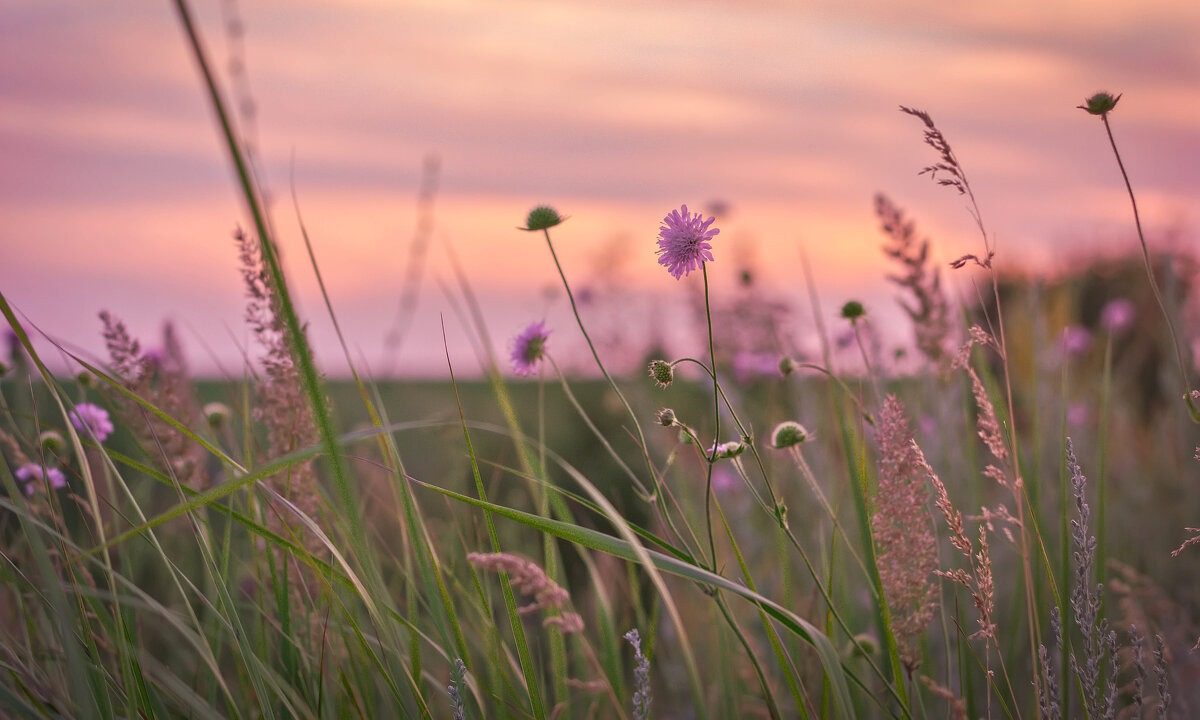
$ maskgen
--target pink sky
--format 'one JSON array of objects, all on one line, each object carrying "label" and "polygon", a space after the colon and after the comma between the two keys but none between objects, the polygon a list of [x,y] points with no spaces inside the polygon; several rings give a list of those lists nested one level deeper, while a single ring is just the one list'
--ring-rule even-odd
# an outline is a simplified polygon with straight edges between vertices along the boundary
[{"label": "pink sky", "polygon": [[[1193,1],[947,3],[871,0],[806,3],[761,1],[391,0],[242,0],[246,67],[257,110],[253,134],[291,278],[324,366],[335,373],[343,366],[307,264],[289,197],[290,162],[304,218],[353,352],[375,370],[400,299],[414,230],[422,161],[432,153],[442,162],[431,245],[419,303],[397,367],[404,373],[445,374],[439,318],[443,315],[458,370],[478,368],[444,288],[455,284],[445,248],[453,246],[484,305],[496,351],[527,321],[548,318],[555,350],[570,363],[583,358],[578,332],[569,322],[544,241],[514,229],[534,204],[552,203],[571,219],[553,233],[569,278],[580,287],[606,279],[627,289],[629,326],[674,337],[697,276],[677,282],[655,264],[654,241],[661,216],[680,204],[728,203],[711,270],[719,294],[748,263],[806,319],[799,247],[812,261],[827,314],[851,296],[865,301],[877,318],[896,319],[871,201],[882,190],[915,218],[941,260],[981,249],[962,199],[915,173],[936,158],[922,143],[919,122],[895,110],[901,103],[930,111],[956,150],[974,187],[1004,267],[1056,267],[1084,248],[1112,251],[1134,243],[1128,203],[1100,122],[1074,107],[1098,88],[1125,94],[1112,120],[1152,238],[1180,228],[1193,238],[1200,209],[1200,5]],[[100,352],[98,310],[109,309],[152,346],[163,318],[175,320],[198,369],[240,372],[238,344],[248,344],[232,229],[247,222],[199,79],[168,1],[15,0],[0,5],[0,292],[44,332],[86,352]],[[230,57],[220,1],[199,0],[194,7],[213,57],[223,69]]]}]

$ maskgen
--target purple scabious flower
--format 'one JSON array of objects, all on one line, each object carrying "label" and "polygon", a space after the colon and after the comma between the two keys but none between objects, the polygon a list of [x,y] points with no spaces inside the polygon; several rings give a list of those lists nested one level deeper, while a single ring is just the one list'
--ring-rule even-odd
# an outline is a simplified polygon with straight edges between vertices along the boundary
[{"label": "purple scabious flower", "polygon": [[716,217],[705,218],[699,213],[689,213],[686,203],[678,210],[674,210],[665,217],[659,233],[658,246],[659,263],[667,268],[668,272],[678,280],[692,271],[701,267],[704,261],[714,261],[709,241],[719,233],[719,229],[710,228]]},{"label": "purple scabious flower", "polygon": [[1063,329],[1060,339],[1060,350],[1069,358],[1075,358],[1086,354],[1091,348],[1093,340],[1091,332],[1085,327],[1078,325],[1069,325]]},{"label": "purple scabious flower", "polygon": [[1135,306],[1131,301],[1125,298],[1116,298],[1106,303],[1101,310],[1100,321],[1101,326],[1110,333],[1119,332],[1131,326],[1136,316]]},{"label": "purple scabious flower", "polygon": [[514,372],[520,375],[527,376],[533,374],[539,361],[545,356],[545,347],[549,332],[544,327],[544,321],[538,321],[530,324],[521,332],[517,335],[512,344],[511,358]]},{"label": "purple scabious flower", "polygon": [[115,429],[106,410],[92,403],[84,402],[76,405],[74,409],[70,411],[69,416],[72,424],[78,432],[89,432],[97,442],[104,442]]},{"label": "purple scabious flower", "polygon": [[24,483],[24,490],[27,496],[31,496],[43,487],[43,484],[48,482],[51,488],[56,490],[65,488],[67,483],[64,474],[57,468],[46,468],[37,464],[30,463],[21,466],[14,474],[16,479]]}]

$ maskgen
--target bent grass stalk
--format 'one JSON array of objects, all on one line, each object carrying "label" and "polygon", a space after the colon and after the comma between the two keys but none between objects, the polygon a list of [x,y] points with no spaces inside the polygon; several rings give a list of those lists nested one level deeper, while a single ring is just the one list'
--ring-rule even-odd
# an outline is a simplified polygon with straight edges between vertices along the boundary
[{"label": "bent grass stalk", "polygon": [[1093,115],[1099,115],[1104,126],[1130,200],[1144,265],[1151,291],[1167,325],[1175,353],[1184,393],[1184,397],[1193,423],[1200,423],[1200,410],[1191,394],[1192,387],[1188,371],[1188,366],[1172,315],[1166,304],[1158,285],[1154,272],[1147,241],[1143,230],[1135,194],[1114,137],[1108,117],[1109,112],[1113,110],[1121,96],[1114,98],[1107,93],[1098,93],[1087,100],[1087,106],[1078,106]]}]

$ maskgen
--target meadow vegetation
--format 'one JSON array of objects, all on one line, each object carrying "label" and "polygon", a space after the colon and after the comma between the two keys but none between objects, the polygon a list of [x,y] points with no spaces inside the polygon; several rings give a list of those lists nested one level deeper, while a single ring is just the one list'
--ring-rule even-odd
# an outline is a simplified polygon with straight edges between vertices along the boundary
[{"label": "meadow vegetation", "polygon": [[[495,718],[966,717],[1183,717],[1200,710],[1196,573],[1198,440],[1191,350],[1199,332],[1192,256],[1149,250],[1133,203],[1137,232],[1127,257],[1094,258],[1055,279],[1006,275],[960,160],[929,114],[904,107],[936,157],[924,171],[973,213],[980,233],[975,251],[940,267],[911,218],[885,195],[875,199],[882,249],[895,265],[891,281],[915,332],[904,351],[882,347],[870,308],[847,298],[838,327],[825,327],[813,293],[811,328],[821,350],[804,357],[791,340],[800,322],[747,275],[734,298],[710,294],[707,263],[722,255],[718,219],[682,207],[668,211],[658,231],[658,260],[698,317],[694,356],[648,357],[638,373],[614,375],[585,323],[552,329],[535,318],[497,359],[466,279],[457,291],[486,371],[483,380],[458,380],[452,361],[439,381],[327,380],[316,366],[233,119],[181,2],[179,6],[254,223],[235,237],[253,338],[244,377],[198,381],[170,324],[152,347],[129,334],[116,311],[99,316],[109,358],[97,364],[61,349],[79,368],[71,378],[50,372],[20,318],[0,293],[9,339],[0,379],[0,544],[0,712],[9,717]],[[523,228],[545,243],[573,309],[572,273],[558,265],[553,237],[564,218],[542,204],[529,212]],[[595,371],[582,379],[560,371],[553,351],[571,338],[589,346]],[[1107,129],[1120,97],[1100,93],[1086,100],[1079,122]],[[958,299],[945,288],[951,273],[969,274],[975,296]]]}]

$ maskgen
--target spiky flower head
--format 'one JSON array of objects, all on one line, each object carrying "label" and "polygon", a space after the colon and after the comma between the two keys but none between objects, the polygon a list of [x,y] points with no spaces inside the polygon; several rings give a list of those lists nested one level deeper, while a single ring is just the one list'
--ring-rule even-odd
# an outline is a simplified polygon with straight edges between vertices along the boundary
[{"label": "spiky flower head", "polygon": [[865,308],[861,302],[852,300],[845,303],[841,310],[841,317],[850,321],[855,322],[866,315]]},{"label": "spiky flower head", "polygon": [[110,419],[109,413],[104,409],[92,403],[84,402],[78,404],[69,414],[71,422],[77,431],[89,434],[98,442],[104,442],[114,430],[114,426]]},{"label": "spiky flower head", "polygon": [[671,427],[677,424],[677,418],[675,412],[670,408],[661,408],[657,414],[657,420],[659,424],[665,427]]},{"label": "spiky flower head", "polygon": [[1121,93],[1114,97],[1111,93],[1100,91],[1087,98],[1084,105],[1076,106],[1090,114],[1103,117],[1109,112],[1113,111],[1121,97]]},{"label": "spiky flower head", "polygon": [[667,388],[674,380],[673,365],[663,360],[654,360],[649,365],[649,373],[659,388]]},{"label": "spiky flower head", "polygon": [[539,321],[530,324],[513,339],[511,358],[514,372],[520,375],[527,376],[533,374],[538,364],[545,355],[546,343],[549,333],[544,326],[544,321]]},{"label": "spiky flower head", "polygon": [[799,444],[811,439],[811,436],[805,428],[797,422],[791,421],[785,421],[776,426],[772,433],[772,446],[776,449],[785,449]]},{"label": "spiky flower head", "polygon": [[701,267],[705,261],[713,261],[710,240],[721,232],[716,228],[710,228],[716,217],[703,218],[701,213],[690,213],[685,203],[679,210],[672,210],[663,220],[659,233],[658,246],[659,264],[665,266],[670,274],[678,280],[692,271]]},{"label": "spiky flower head", "polygon": [[531,232],[548,229],[562,223],[564,220],[555,209],[547,205],[540,205],[529,211],[525,227],[519,228],[520,229]]}]

